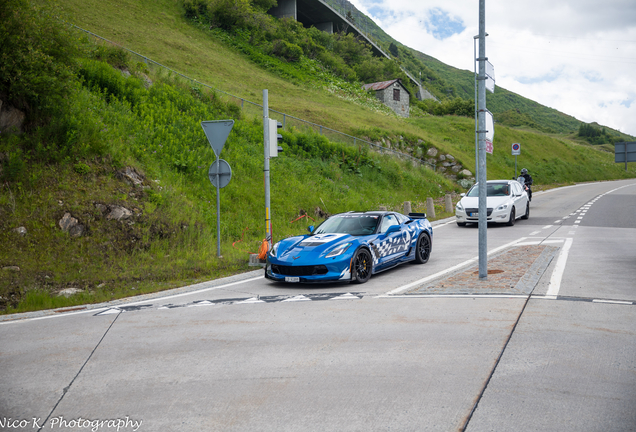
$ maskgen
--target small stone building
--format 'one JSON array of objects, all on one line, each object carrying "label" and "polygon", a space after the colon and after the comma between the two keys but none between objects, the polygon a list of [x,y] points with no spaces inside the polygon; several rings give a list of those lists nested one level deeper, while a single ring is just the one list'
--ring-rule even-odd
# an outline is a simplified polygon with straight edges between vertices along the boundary
[{"label": "small stone building", "polygon": [[395,79],[388,81],[366,84],[363,86],[365,90],[374,90],[377,98],[383,103],[388,106],[397,114],[404,117],[409,117],[409,107],[410,93],[402,83],[400,79]]}]

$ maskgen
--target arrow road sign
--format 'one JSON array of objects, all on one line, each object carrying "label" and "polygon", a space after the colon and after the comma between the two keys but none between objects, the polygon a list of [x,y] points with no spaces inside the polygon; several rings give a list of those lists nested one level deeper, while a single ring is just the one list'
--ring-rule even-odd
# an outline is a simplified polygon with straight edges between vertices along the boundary
[{"label": "arrow road sign", "polygon": [[218,158],[223,147],[234,125],[234,120],[219,120],[217,121],[202,121],[201,124],[207,138],[217,157]]}]

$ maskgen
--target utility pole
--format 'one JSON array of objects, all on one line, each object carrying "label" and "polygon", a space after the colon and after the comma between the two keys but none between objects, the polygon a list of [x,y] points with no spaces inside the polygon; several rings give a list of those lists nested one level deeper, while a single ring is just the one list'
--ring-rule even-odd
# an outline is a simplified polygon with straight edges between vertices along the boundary
[{"label": "utility pole", "polygon": [[269,131],[268,102],[268,89],[263,89],[263,113],[264,135],[264,173],[265,195],[265,211],[266,233],[266,240],[268,244],[268,251],[270,251],[272,246],[272,234],[270,208],[270,154]]},{"label": "utility pole", "polygon": [[485,28],[485,0],[479,0],[479,75],[477,79],[478,83],[478,111],[479,119],[478,126],[479,148],[478,155],[479,159],[478,170],[479,196],[478,216],[479,234],[479,278],[483,279],[487,278],[487,184],[486,151],[486,88],[485,84],[486,76],[486,59],[485,39],[486,35]]}]

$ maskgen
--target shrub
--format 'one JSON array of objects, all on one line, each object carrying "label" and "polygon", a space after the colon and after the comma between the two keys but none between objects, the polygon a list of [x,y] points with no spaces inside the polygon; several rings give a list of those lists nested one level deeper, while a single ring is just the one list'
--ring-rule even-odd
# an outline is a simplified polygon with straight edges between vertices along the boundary
[{"label": "shrub", "polygon": [[134,105],[138,104],[145,96],[147,92],[141,80],[135,77],[125,77],[119,70],[115,69],[107,63],[100,61],[83,59],[79,71],[79,76],[83,78],[83,84],[94,90],[101,91],[107,96],[108,100],[114,98],[127,101]]},{"label": "shrub", "polygon": [[3,0],[0,10],[0,81],[0,99],[27,113],[27,123],[36,121],[44,123],[50,116],[67,108],[68,104],[67,97],[74,83],[73,70],[74,58],[78,50],[68,27],[60,25],[53,15],[55,11],[34,6],[27,0]]},{"label": "shrub", "polygon": [[91,172],[91,170],[90,166],[89,166],[84,163],[77,163],[73,166],[73,170],[77,173],[81,175],[83,175],[87,174]]},{"label": "shrub", "polygon": [[278,40],[274,41],[272,50],[275,55],[281,58],[291,62],[295,62],[299,60],[303,52],[302,48],[297,45],[288,42],[284,40]]}]

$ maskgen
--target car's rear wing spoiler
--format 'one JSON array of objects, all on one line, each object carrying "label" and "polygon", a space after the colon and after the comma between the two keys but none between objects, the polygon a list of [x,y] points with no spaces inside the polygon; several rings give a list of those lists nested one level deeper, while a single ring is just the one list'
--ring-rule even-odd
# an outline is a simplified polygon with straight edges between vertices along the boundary
[{"label": "car's rear wing spoiler", "polygon": [[409,213],[408,216],[412,219],[426,219],[426,213]]}]

